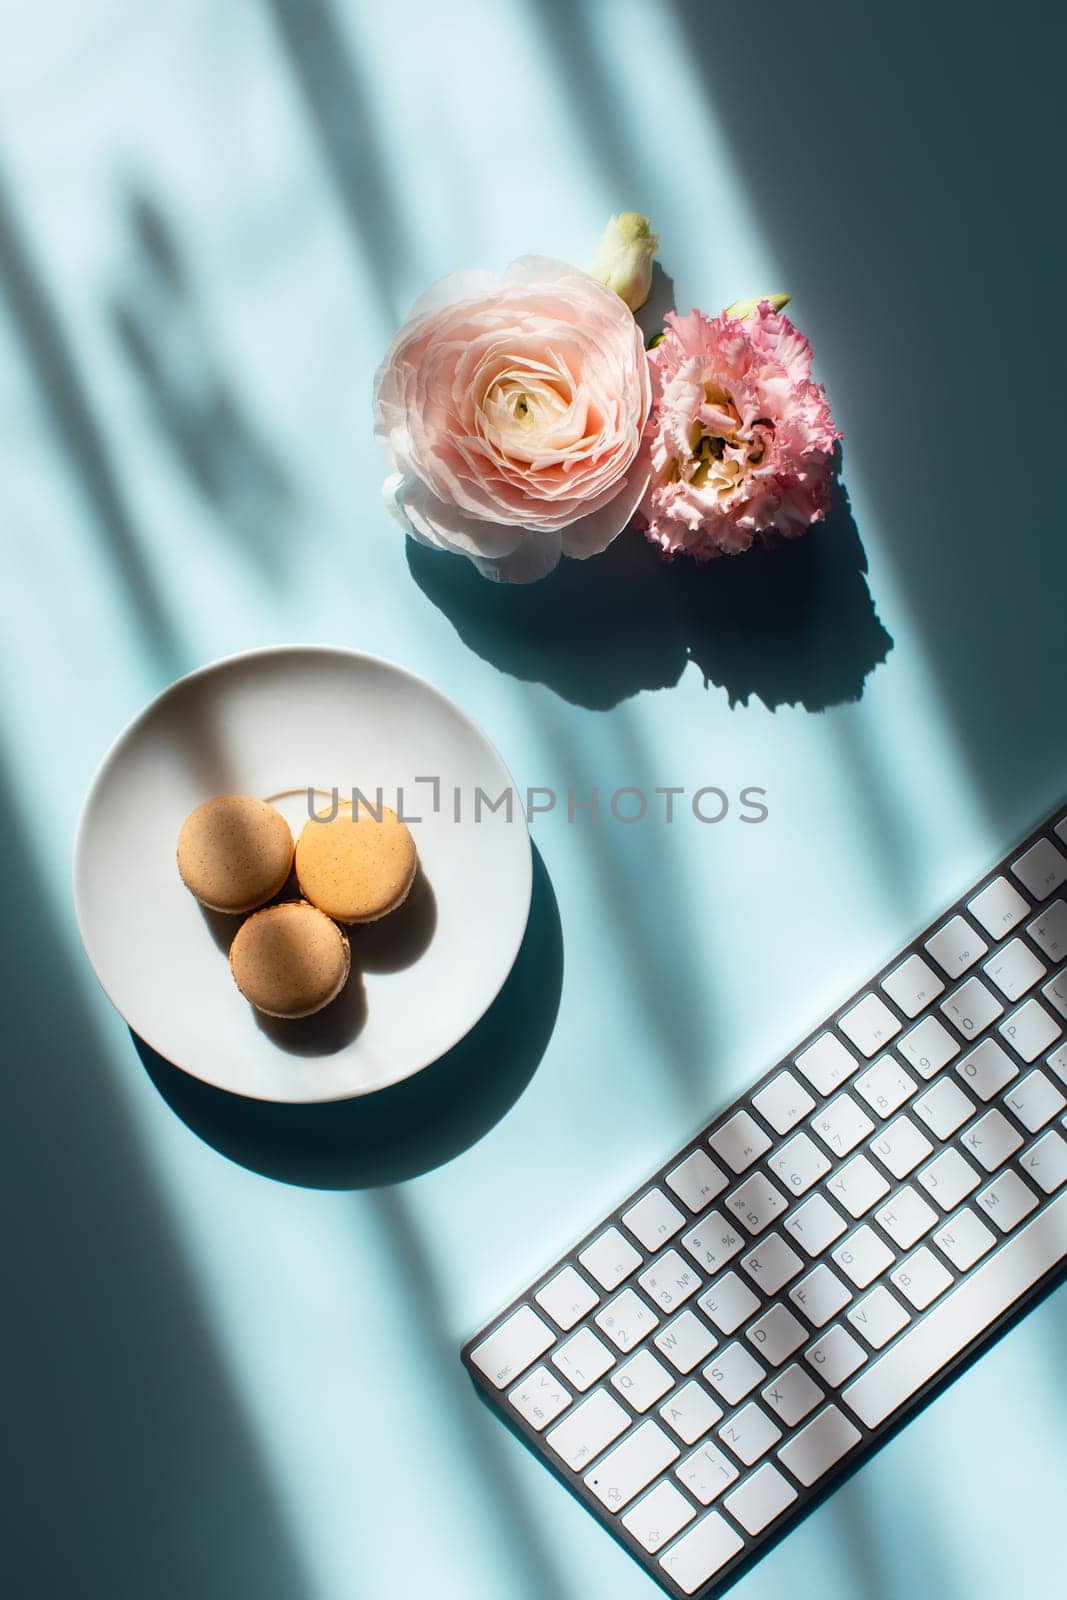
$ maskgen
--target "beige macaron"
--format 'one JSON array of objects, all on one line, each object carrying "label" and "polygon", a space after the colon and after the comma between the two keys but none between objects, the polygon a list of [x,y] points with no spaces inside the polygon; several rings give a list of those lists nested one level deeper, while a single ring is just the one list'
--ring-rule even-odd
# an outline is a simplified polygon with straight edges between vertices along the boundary
[{"label": "beige macaron", "polygon": [[279,811],[265,801],[242,795],[225,795],[203,802],[188,815],[180,831],[177,849],[178,870],[187,888],[207,908],[227,913],[244,913],[262,905],[283,887],[291,869],[294,847],[290,827]]},{"label": "beige macaron", "polygon": [[311,817],[303,827],[296,846],[295,865],[301,892],[309,901],[342,923],[364,923],[378,920],[404,903],[414,880],[418,864],[414,840],[406,824],[389,807],[370,807],[361,802],[356,810],[351,804],[340,804],[335,817],[326,811]]},{"label": "beige macaron", "polygon": [[242,924],[231,945],[229,961],[237,987],[256,1009],[274,1017],[292,1019],[310,1016],[332,1002],[345,986],[350,971],[350,951],[346,934],[324,914],[304,901],[287,901],[257,911]]}]

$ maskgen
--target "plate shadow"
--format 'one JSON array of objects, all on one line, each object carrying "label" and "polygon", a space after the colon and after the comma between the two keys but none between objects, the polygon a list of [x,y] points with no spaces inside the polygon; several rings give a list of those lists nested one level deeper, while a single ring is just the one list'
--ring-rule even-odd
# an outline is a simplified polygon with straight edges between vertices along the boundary
[{"label": "plate shadow", "polygon": [[172,1065],[130,1030],[141,1061],[160,1095],[190,1130],[224,1156],[262,1175],[303,1187],[330,1189],[370,1188],[400,1182],[436,1168],[471,1147],[501,1119],[522,1094],[541,1061],[554,1027],[562,988],[564,958],[560,918],[552,884],[539,851],[533,846],[533,881],[530,917],[515,965],[495,1001],[470,1034],[436,1062],[408,1080],[370,1096],[318,1105],[285,1105],[246,1099],[205,1084]]}]

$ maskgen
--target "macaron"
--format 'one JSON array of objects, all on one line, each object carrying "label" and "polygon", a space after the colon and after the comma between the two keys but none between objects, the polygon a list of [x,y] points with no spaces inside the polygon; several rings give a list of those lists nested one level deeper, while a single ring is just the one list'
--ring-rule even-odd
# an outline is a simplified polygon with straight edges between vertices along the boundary
[{"label": "macaron", "polygon": [[349,976],[350,954],[347,936],[329,917],[304,901],[287,901],[258,910],[241,925],[230,948],[230,967],[238,989],[255,1008],[273,1017],[292,1019],[307,1017],[323,1009],[340,994]]},{"label": "macaron", "polygon": [[294,848],[290,827],[278,809],[257,798],[240,795],[224,795],[206,801],[190,812],[180,831],[177,849],[178,870],[187,888],[206,908],[227,913],[243,913],[261,906],[283,887],[291,870]]},{"label": "macaron", "polygon": [[300,888],[306,899],[333,918],[347,924],[375,922],[403,904],[414,880],[418,863],[414,840],[406,824],[389,807],[371,807],[362,802],[355,809],[351,803],[338,805],[336,817],[327,811],[309,817],[300,834],[295,851],[295,866]]}]

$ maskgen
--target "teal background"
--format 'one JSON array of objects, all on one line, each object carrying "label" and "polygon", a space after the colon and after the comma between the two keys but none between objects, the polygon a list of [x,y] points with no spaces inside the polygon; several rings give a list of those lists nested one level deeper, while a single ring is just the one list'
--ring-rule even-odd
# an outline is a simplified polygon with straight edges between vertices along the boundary
[{"label": "teal background", "polygon": [[[1041,5],[610,3],[341,4],[339,0],[58,0],[28,9],[6,1],[0,65],[0,741],[0,823],[8,843],[0,1175],[3,1191],[3,1568],[12,1597],[202,1600],[646,1600],[651,1583],[479,1404],[456,1359],[462,1340],[1064,796],[1067,566],[1062,509],[1062,13]],[[87,969],[72,922],[68,865],[76,812],[102,751],[130,716],[173,677],[218,655],[296,639],[376,651],[430,677],[481,722],[523,786],[764,786],[771,816],[762,827],[539,819],[536,912],[515,982],[467,1051],[365,1118],[253,1118],[196,1095],[156,1062],[146,1070]],[[534,250],[587,262],[609,212],[650,212],[681,308],[788,288],[841,426],[851,511],[783,557],[665,573],[636,538],[520,597],[406,549],[381,507],[368,401],[374,366],[409,302],[437,274]],[[988,1600],[1055,1590],[1062,1557],[1067,1299],[1054,1294],[737,1585],[739,1597]]]}]

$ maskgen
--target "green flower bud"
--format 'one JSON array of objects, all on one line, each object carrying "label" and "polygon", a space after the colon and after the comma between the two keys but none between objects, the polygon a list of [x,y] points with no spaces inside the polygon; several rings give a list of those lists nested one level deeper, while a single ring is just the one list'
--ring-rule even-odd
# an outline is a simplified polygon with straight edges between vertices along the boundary
[{"label": "green flower bud", "polygon": [[592,275],[618,294],[632,311],[636,312],[648,298],[651,286],[653,259],[659,247],[659,238],[651,230],[650,219],[635,212],[625,212],[611,218],[600,241],[591,269]]},{"label": "green flower bud", "polygon": [[772,293],[734,302],[727,308],[723,314],[738,319],[743,319],[755,314],[759,306],[764,300],[768,302],[774,311],[781,311],[791,298],[788,294],[778,293]]}]

